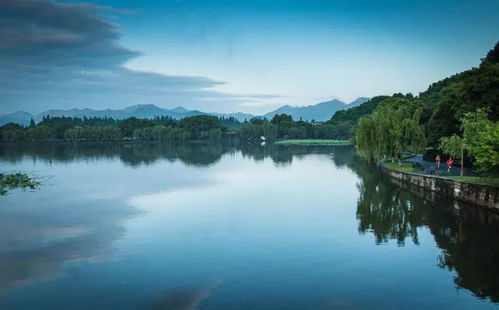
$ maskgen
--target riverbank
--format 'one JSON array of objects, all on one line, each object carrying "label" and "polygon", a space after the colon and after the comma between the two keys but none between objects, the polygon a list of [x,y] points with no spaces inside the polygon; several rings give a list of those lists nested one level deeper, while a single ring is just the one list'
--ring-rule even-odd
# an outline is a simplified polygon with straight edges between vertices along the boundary
[{"label": "riverbank", "polygon": [[[439,168],[434,167],[434,163],[428,164],[429,163],[424,164],[420,161],[411,161],[415,157],[409,159],[401,164],[397,162],[384,162],[383,165],[387,168],[393,170],[404,172],[412,172],[418,174],[445,178],[454,180],[460,182],[472,183],[477,184],[482,184],[494,186],[499,186],[499,177],[493,177],[474,175],[465,175],[473,173],[470,169],[466,170],[464,176],[460,176],[459,167],[453,167],[450,172],[448,172],[446,166],[443,165]],[[432,171],[433,172],[430,174],[424,172]],[[429,168],[433,165],[433,170]]]},{"label": "riverbank", "polygon": [[319,139],[288,139],[284,140],[280,140],[273,143],[275,144],[280,145],[318,145],[335,146],[352,145],[350,141],[348,140],[339,140]]},{"label": "riverbank", "polygon": [[410,170],[407,163],[398,168],[393,164],[382,163],[381,167],[382,171],[391,178],[401,182],[417,186],[436,193],[489,209],[495,212],[499,212],[499,185],[470,182],[469,180],[478,181],[483,180],[483,178],[475,177],[460,177],[456,176],[448,177],[436,176],[419,173]]}]

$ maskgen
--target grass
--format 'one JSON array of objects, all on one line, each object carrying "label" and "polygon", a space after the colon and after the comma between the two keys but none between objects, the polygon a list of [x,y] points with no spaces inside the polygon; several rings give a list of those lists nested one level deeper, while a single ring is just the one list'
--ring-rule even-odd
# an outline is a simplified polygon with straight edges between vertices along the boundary
[{"label": "grass", "polygon": [[499,177],[491,177],[471,176],[446,176],[446,178],[449,178],[457,181],[473,183],[490,185],[499,186]]},{"label": "grass", "polygon": [[338,145],[351,145],[351,142],[347,140],[340,140],[318,139],[285,139],[287,140],[282,140],[274,142],[275,144],[280,145],[325,145],[329,146]]},{"label": "grass", "polygon": [[389,162],[386,162],[382,164],[388,169],[403,172],[413,172],[420,171],[420,169],[416,167],[412,164],[406,163],[402,163],[402,165],[399,165],[397,162],[393,163]]},{"label": "grass", "polygon": [[0,173],[0,195],[5,195],[9,189],[20,188],[27,189],[25,188],[35,189],[41,184],[26,174],[22,173],[5,174]]}]

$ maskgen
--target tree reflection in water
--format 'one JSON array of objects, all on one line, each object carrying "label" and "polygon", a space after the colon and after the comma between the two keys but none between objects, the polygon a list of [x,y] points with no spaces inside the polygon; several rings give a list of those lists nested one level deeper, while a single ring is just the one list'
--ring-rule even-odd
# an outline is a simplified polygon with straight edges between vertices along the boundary
[{"label": "tree reflection in water", "polygon": [[294,158],[312,154],[331,154],[331,148],[318,146],[281,146],[270,144],[262,145],[258,144],[240,143],[236,141],[229,141],[224,143],[220,142],[206,143],[144,143],[140,142],[132,143],[59,143],[20,143],[5,145],[0,145],[0,156],[3,160],[13,162],[20,161],[24,156],[34,160],[62,162],[69,162],[77,160],[91,160],[119,158],[124,163],[130,166],[149,165],[159,160],[180,161],[188,165],[203,167],[215,164],[220,160],[222,156],[240,151],[243,155],[257,161],[269,158],[277,165],[286,165],[291,163]]},{"label": "tree reflection in water", "polygon": [[359,223],[358,230],[361,234],[373,234],[378,245],[394,239],[399,246],[404,246],[408,240],[419,245],[418,229],[428,228],[434,236],[437,246],[442,250],[438,258],[438,267],[455,272],[455,283],[457,287],[469,290],[480,298],[485,298],[497,303],[499,298],[499,216],[478,208],[461,204],[414,187],[398,184],[382,175],[376,167],[369,164],[355,155],[355,149],[351,147],[323,147],[256,145],[235,143],[193,144],[148,144],[144,143],[114,144],[62,144],[20,145],[10,145],[6,147],[0,147],[0,157],[5,161],[18,161],[27,156],[33,160],[58,161],[90,160],[104,158],[118,158],[124,163],[131,166],[148,165],[158,160],[180,161],[188,165],[205,166],[216,164],[222,156],[236,152],[240,152],[245,156],[257,161],[269,158],[277,165],[288,165],[296,158],[310,154],[320,154],[330,156],[339,168],[353,170],[359,177],[359,195],[356,214]]},{"label": "tree reflection in water", "polygon": [[437,246],[442,250],[438,258],[438,267],[456,272],[454,280],[457,287],[469,290],[477,297],[492,300],[495,304],[499,302],[499,228],[499,215],[493,213],[474,206],[466,205],[421,189],[394,181],[381,174],[378,169],[356,156],[353,149],[345,150],[341,152],[335,152],[333,160],[340,167],[347,167],[356,172],[360,179],[358,186],[359,190],[359,196],[356,214],[359,222],[359,233],[373,233],[377,245],[394,239],[399,246],[403,246],[409,237],[414,244],[419,244],[418,233],[418,228],[427,227],[433,235]]}]

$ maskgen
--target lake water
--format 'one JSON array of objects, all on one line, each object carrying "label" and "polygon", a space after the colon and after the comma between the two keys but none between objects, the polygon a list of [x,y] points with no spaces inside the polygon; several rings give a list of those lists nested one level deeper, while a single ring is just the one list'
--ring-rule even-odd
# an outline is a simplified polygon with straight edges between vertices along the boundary
[{"label": "lake water", "polygon": [[0,146],[0,164],[4,172],[24,171],[36,175],[44,184],[36,191],[13,190],[0,198],[0,309],[497,309],[499,300],[499,221],[496,215],[440,198],[426,200],[391,183],[375,168],[358,158],[351,147],[315,147],[199,145],[121,144],[82,145],[56,144],[54,145]]}]

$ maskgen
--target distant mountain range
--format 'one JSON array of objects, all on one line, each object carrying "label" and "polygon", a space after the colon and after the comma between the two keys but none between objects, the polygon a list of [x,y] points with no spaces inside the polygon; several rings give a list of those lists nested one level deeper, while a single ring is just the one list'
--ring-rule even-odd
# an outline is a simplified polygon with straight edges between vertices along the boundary
[{"label": "distant mountain range", "polygon": [[295,121],[301,119],[305,121],[325,121],[330,119],[334,115],[336,111],[343,110],[358,106],[370,99],[361,97],[352,102],[348,104],[339,100],[334,99],[334,100],[318,103],[314,105],[295,107],[287,105],[281,107],[275,110],[264,115],[263,116],[270,120],[274,115],[279,114],[287,114],[292,116]]},{"label": "distant mountain range", "polygon": [[255,115],[243,113],[212,113],[195,110],[188,110],[182,107],[170,109],[162,108],[152,104],[142,104],[114,110],[110,109],[103,110],[85,109],[56,110],[52,109],[35,115],[21,111],[13,113],[0,115],[0,126],[11,122],[26,125],[30,123],[31,117],[37,122],[41,121],[43,117],[48,115],[59,117],[63,116],[72,117],[108,117],[116,119],[125,119],[130,117],[145,118],[153,118],[156,116],[168,116],[177,119],[199,115],[212,115],[222,117],[233,117],[241,121],[248,120],[255,117],[259,117],[271,119],[275,114],[289,114],[296,120],[301,119],[307,121],[324,121],[329,120],[336,111],[348,109],[359,105],[370,99],[366,98],[359,98],[348,104],[338,100],[333,100],[312,105],[299,107],[294,107],[286,105],[263,115]]}]

